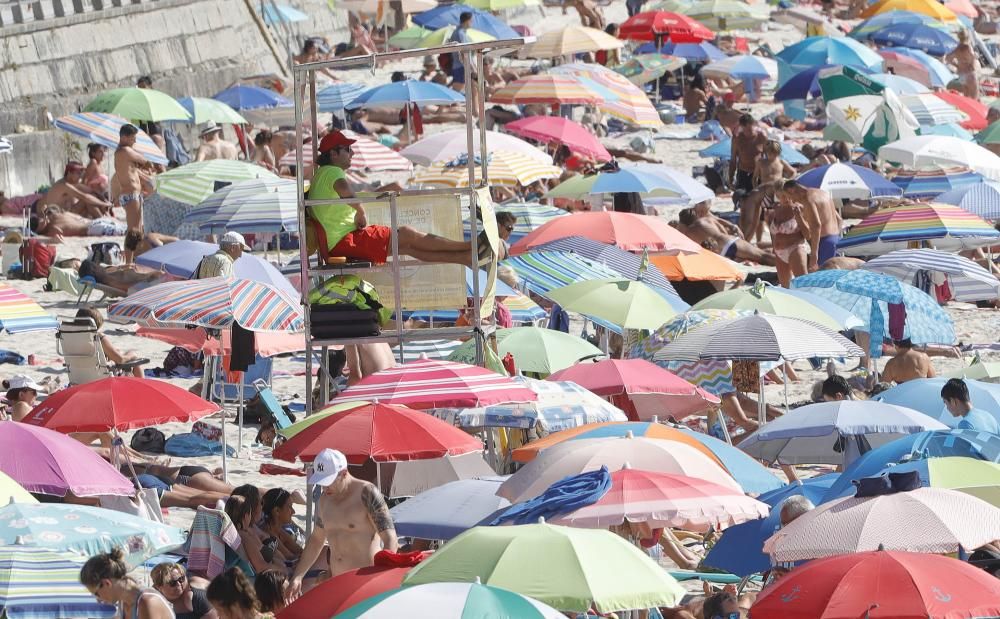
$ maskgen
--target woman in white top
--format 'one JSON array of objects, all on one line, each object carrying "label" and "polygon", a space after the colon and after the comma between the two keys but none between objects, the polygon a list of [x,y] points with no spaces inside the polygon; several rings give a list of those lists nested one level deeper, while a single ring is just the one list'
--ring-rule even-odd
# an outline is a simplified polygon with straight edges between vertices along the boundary
[{"label": "woman in white top", "polygon": [[99,554],[92,557],[82,566],[80,573],[80,581],[100,603],[119,605],[124,619],[175,619],[175,615],[169,602],[157,590],[143,588],[133,579],[127,575],[129,568],[124,559],[125,555],[121,548],[115,548],[112,552]]}]

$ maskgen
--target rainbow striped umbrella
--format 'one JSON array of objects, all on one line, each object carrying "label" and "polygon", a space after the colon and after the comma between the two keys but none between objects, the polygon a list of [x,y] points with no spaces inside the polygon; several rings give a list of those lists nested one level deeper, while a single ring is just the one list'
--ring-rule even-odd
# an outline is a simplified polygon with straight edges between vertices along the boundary
[{"label": "rainbow striped umbrella", "polygon": [[624,76],[611,69],[598,64],[578,63],[571,63],[553,68],[550,73],[560,76],[575,76],[586,88],[603,96],[603,101],[598,103],[598,107],[604,112],[629,123],[644,127],[658,128],[663,125],[658,113],[642,89],[632,83]]},{"label": "rainbow striped umbrella", "polygon": [[849,230],[838,244],[838,249],[849,255],[866,255],[879,254],[897,249],[906,249],[910,243],[918,241],[931,241],[937,250],[950,251],[977,247],[1000,240],[1000,233],[981,218],[956,206],[941,204],[911,204],[877,211]]},{"label": "rainbow striped umbrella", "polygon": [[227,231],[273,233],[298,230],[297,208],[297,186],[294,180],[278,178],[261,178],[240,181],[219,190],[188,212],[183,221],[187,223],[197,223],[202,231],[215,234]]},{"label": "rainbow striped umbrella", "polygon": [[157,192],[164,196],[189,205],[197,205],[223,187],[242,180],[265,178],[270,179],[278,179],[277,175],[261,166],[243,161],[227,160],[212,160],[186,164],[157,176],[156,181]]},{"label": "rainbow striped umbrella", "polygon": [[4,329],[11,334],[25,332],[58,329],[58,322],[55,317],[45,312],[42,307],[25,294],[6,283],[0,282],[0,329]]},{"label": "rainbow striped umbrella", "polygon": [[[497,151],[489,153],[488,166],[489,181],[491,185],[526,186],[538,180],[559,177],[564,170],[557,166],[544,164],[528,156],[508,151]],[[414,183],[450,187],[467,187],[469,183],[467,157],[463,155],[453,161],[435,166],[417,175],[414,179]],[[477,183],[481,181],[481,168],[477,164],[475,178]]]},{"label": "rainbow striped umbrella", "polygon": [[[93,112],[83,112],[57,118],[53,123],[57,128],[112,149],[117,148],[119,141],[119,132],[122,125],[128,123],[126,119],[113,114]],[[140,154],[149,161],[156,164],[167,165],[168,159],[145,132],[139,130],[134,148]]]},{"label": "rainbow striped umbrella", "polygon": [[68,619],[80,617],[109,618],[117,616],[117,607],[99,603],[95,598],[79,581],[81,562],[66,554],[34,546],[22,545],[0,546],[0,612],[9,619]]},{"label": "rainbow striped umbrella", "polygon": [[525,76],[508,84],[496,92],[491,99],[491,103],[511,104],[546,103],[571,104],[596,104],[604,101],[602,94],[588,88],[577,79],[569,76],[546,74]]},{"label": "rainbow striped umbrella", "polygon": [[260,282],[244,279],[210,278],[202,280],[187,280],[162,283],[142,290],[109,307],[109,315],[134,321],[149,326],[194,325],[217,329],[229,327],[235,322],[246,329],[253,331],[295,332],[303,330],[303,320],[298,303],[271,286]]},{"label": "rainbow striped umbrella", "polygon": [[902,171],[891,179],[893,183],[902,189],[904,197],[914,199],[934,198],[946,192],[982,183],[986,180],[982,175],[967,168],[959,167],[946,167],[934,166],[915,171]]}]

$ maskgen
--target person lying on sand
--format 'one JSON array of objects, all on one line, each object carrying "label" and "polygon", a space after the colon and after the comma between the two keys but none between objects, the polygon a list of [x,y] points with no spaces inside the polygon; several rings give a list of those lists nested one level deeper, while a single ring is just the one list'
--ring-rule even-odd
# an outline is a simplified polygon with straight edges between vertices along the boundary
[{"label": "person lying on sand", "polygon": [[91,260],[85,260],[80,263],[79,272],[80,277],[93,277],[99,284],[119,290],[124,294],[128,294],[130,288],[138,284],[154,282],[162,276],[162,272],[139,265],[104,266]]},{"label": "person lying on sand", "polygon": [[126,230],[125,224],[109,216],[102,216],[95,219],[90,219],[74,213],[64,211],[58,206],[47,206],[38,215],[34,215],[29,218],[29,228],[35,234],[52,237],[57,242],[61,242],[63,237],[110,236],[116,236],[123,235]]},{"label": "person lying on sand", "polygon": [[773,253],[761,249],[737,236],[738,230],[731,230],[728,226],[736,227],[714,216],[708,217],[697,217],[693,208],[685,208],[679,214],[679,220],[676,225],[677,229],[696,242],[716,253],[732,260],[741,261],[747,260],[760,264],[771,266],[775,265],[775,258]]}]

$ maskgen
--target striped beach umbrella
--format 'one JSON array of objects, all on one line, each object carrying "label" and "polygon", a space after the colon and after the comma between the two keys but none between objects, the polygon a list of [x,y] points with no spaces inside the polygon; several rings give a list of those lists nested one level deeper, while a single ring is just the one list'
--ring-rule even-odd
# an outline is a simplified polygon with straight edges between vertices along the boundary
[{"label": "striped beach umbrella", "polygon": [[563,75],[539,74],[524,77],[511,82],[493,94],[490,100],[492,103],[511,104],[545,103],[552,104],[595,104],[605,101],[604,97],[588,88],[577,79]]},{"label": "striped beach umbrella", "polygon": [[157,176],[156,181],[157,192],[164,196],[189,205],[197,205],[222,188],[236,182],[251,179],[278,179],[277,175],[261,166],[243,161],[229,160],[211,160],[186,164]]},{"label": "striped beach umbrella", "polygon": [[921,125],[937,125],[962,122],[967,119],[966,115],[954,106],[946,102],[932,93],[904,95],[900,97],[901,102],[914,116]]},{"label": "striped beach umbrella", "polygon": [[397,404],[419,409],[438,408],[473,408],[492,404],[535,401],[538,397],[531,390],[517,384],[509,378],[475,366],[439,360],[419,360],[406,363],[371,374],[342,392],[333,401],[359,400],[372,401],[388,404]]},{"label": "striped beach umbrella", "polygon": [[540,35],[534,42],[524,47],[519,55],[526,58],[550,58],[603,50],[619,49],[624,46],[624,42],[606,33],[602,30],[576,25],[565,28],[553,30]]},{"label": "striped beach umbrella", "polygon": [[109,307],[109,315],[150,326],[195,325],[216,329],[229,327],[234,322],[251,331],[302,331],[303,320],[297,300],[293,300],[269,285],[246,279],[210,278],[201,280],[186,280],[162,283],[142,290]]},{"label": "striped beach umbrella", "polygon": [[350,139],[356,140],[351,146],[352,157],[351,169],[369,171],[413,170],[413,164],[407,159],[395,151],[368,137],[361,135],[349,130],[343,130],[343,134]]},{"label": "striped beach umbrella", "polygon": [[567,118],[555,116],[531,116],[507,123],[504,127],[506,131],[547,144],[553,143],[562,144],[568,147],[571,151],[589,156],[599,161],[609,161],[613,158],[591,130]]},{"label": "striped beach umbrella", "polygon": [[83,112],[97,112],[117,115],[133,121],[190,121],[190,113],[172,97],[160,91],[149,88],[130,87],[114,89],[102,92],[84,108]]},{"label": "striped beach umbrella", "polygon": [[835,163],[810,170],[798,177],[798,182],[805,186],[825,190],[835,199],[864,199],[882,197],[897,196],[902,193],[902,189],[871,169],[848,163]]},{"label": "striped beach umbrella", "polygon": [[[559,177],[564,170],[557,166],[544,164],[522,154],[508,151],[491,152],[487,163],[490,185],[526,186],[538,180]],[[467,158],[463,156],[450,162],[434,166],[416,175],[413,182],[419,184],[448,187],[467,187],[469,183]],[[477,184],[482,180],[482,169],[477,164],[475,178]]]},{"label": "striped beach umbrella", "polygon": [[248,122],[245,118],[224,102],[209,98],[197,97],[185,97],[178,100],[179,104],[185,108],[191,116],[190,122],[196,124],[211,122],[226,124],[242,125]]},{"label": "striped beach umbrella", "polygon": [[49,314],[37,303],[19,290],[4,282],[0,282],[0,328],[12,334],[26,332],[58,329],[58,320],[53,316]]},{"label": "striped beach umbrella", "polygon": [[951,292],[952,300],[972,302],[979,300],[992,300],[1000,297],[1000,280],[983,267],[969,259],[958,255],[930,249],[904,249],[895,251],[876,257],[864,264],[862,268],[890,275],[905,283],[920,287],[930,292],[929,287],[938,279],[930,276],[935,273],[946,275]]},{"label": "striped beach umbrella", "polygon": [[[569,215],[567,211],[554,207],[537,203],[508,203],[495,205],[495,213],[508,212],[517,218],[509,242],[516,242],[542,225],[555,218]],[[464,226],[464,231],[467,238],[471,235],[471,225],[467,213],[465,213]]]},{"label": "striped beach umbrella", "polygon": [[[463,128],[432,134],[403,149],[400,154],[417,165],[430,166],[435,163],[450,161],[468,152],[467,133]],[[512,135],[491,131],[485,132],[488,152],[505,151],[525,155],[545,164],[552,164],[552,157],[534,145]],[[473,136],[474,152],[480,152],[480,132],[476,131]]]},{"label": "striped beach umbrella", "polygon": [[600,95],[601,99],[597,104],[600,110],[630,124],[657,129],[663,125],[658,113],[643,90],[613,70],[598,64],[590,63],[572,63],[558,66],[550,70],[551,74],[561,76],[575,76],[587,89]]},{"label": "striped beach umbrella", "polygon": [[347,107],[363,92],[368,88],[365,85],[356,83],[344,82],[330,85],[318,91],[316,97],[319,112],[325,113],[338,112],[343,110]]},{"label": "striped beach umbrella", "polygon": [[[604,243],[613,244],[627,251],[648,251],[666,253],[698,253],[700,247],[661,219],[651,216],[609,211],[575,213],[569,217],[557,218],[544,225],[511,247],[511,254],[517,255],[536,248],[546,243],[571,236],[583,236]],[[606,191],[615,191],[609,187]]]},{"label": "striped beach umbrella", "polygon": [[[53,123],[57,128],[112,149],[118,148],[119,140],[120,127],[128,122],[125,118],[112,114],[92,112],[83,112],[57,118]],[[167,164],[168,160],[164,154],[145,132],[139,130],[134,148],[140,154],[150,162],[163,165]]]},{"label": "striped beach umbrella", "polygon": [[546,251],[534,251],[517,256],[511,257],[500,263],[513,269],[529,290],[537,294],[544,294],[553,289],[558,288],[574,283],[596,279],[621,277],[616,271],[599,263],[568,252]]},{"label": "striped beach umbrella", "polygon": [[[429,32],[416,44],[416,47],[425,48],[436,47],[446,45],[457,27],[458,26],[450,24]],[[495,37],[487,33],[479,31],[473,28],[468,28],[465,32],[469,42],[477,43],[495,40]]]},{"label": "striped beach umbrella", "polygon": [[992,221],[1000,220],[1000,183],[988,182],[981,182],[952,189],[937,196],[936,201],[940,203],[955,205],[984,219]]},{"label": "striped beach umbrella", "polygon": [[298,230],[298,191],[294,180],[278,178],[260,178],[236,182],[215,192],[188,212],[184,219],[185,223],[196,223],[202,231],[214,234],[227,231],[273,233]]},{"label": "striped beach umbrella", "polygon": [[0,608],[7,619],[73,619],[78,617],[109,618],[118,616],[116,606],[99,603],[95,598],[80,582],[79,577],[82,561],[77,557],[35,546],[21,545],[0,546]]},{"label": "striped beach umbrella", "polygon": [[932,166],[921,170],[911,171],[903,170],[891,179],[893,183],[902,189],[904,197],[914,199],[935,198],[943,193],[955,190],[974,187],[984,182],[983,176],[966,168]]},{"label": "striped beach umbrella", "polygon": [[444,360],[463,344],[456,340],[426,340],[420,341],[407,342],[402,348],[398,345],[392,348],[393,355],[396,359],[400,359],[403,363],[424,359],[435,360]]},{"label": "striped beach umbrella", "polygon": [[907,167],[916,168],[927,166],[960,166],[969,168],[993,180],[1000,180],[1000,157],[979,145],[956,138],[943,136],[931,135],[905,138],[886,144],[878,149],[878,157],[880,161],[893,162]]},{"label": "striped beach umbrella", "polygon": [[911,243],[919,241],[929,241],[935,248],[947,251],[979,247],[1000,240],[1000,233],[984,220],[956,206],[940,204],[910,204],[876,211],[851,228],[838,243],[838,249],[849,255],[874,255],[897,249],[905,249]]}]

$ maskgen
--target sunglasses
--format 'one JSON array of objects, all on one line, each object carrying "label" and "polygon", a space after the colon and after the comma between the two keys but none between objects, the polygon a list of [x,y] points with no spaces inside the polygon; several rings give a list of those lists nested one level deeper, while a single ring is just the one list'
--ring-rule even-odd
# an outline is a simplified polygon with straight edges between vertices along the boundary
[{"label": "sunglasses", "polygon": [[186,581],[186,576],[182,575],[174,579],[166,581],[165,584],[166,586],[175,587],[181,585]]},{"label": "sunglasses", "polygon": [[511,232],[514,230],[514,226],[512,225],[505,225],[504,228],[506,230],[509,232]]}]

